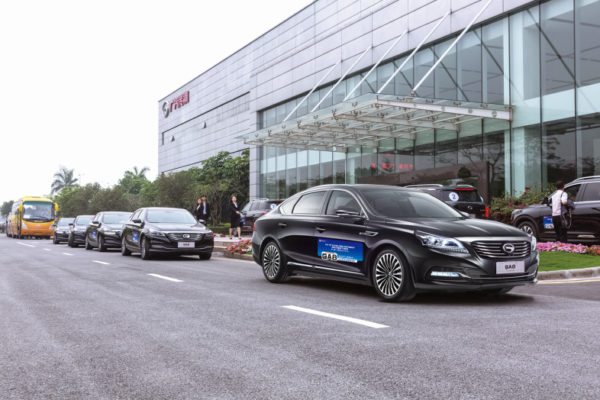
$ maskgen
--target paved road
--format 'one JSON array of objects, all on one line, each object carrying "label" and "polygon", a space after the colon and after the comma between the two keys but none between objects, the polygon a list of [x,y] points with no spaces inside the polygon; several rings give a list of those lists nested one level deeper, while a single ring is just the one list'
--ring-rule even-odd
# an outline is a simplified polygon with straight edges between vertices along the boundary
[{"label": "paved road", "polygon": [[[266,283],[258,267],[248,262],[224,259],[205,261],[189,258],[143,261],[136,256],[124,257],[117,252],[102,253],[52,245],[49,241],[8,239],[2,235],[0,245],[0,399],[58,398],[63,399],[106,399],[127,398],[162,399],[204,398],[231,399],[455,399],[596,399],[600,397],[598,334],[600,326],[600,302],[598,298],[580,299],[572,293],[598,292],[599,282],[539,286],[500,298],[460,295],[420,295],[408,304],[381,303],[370,288],[305,278],[278,285]],[[380,329],[282,307],[294,306],[387,325]]]}]

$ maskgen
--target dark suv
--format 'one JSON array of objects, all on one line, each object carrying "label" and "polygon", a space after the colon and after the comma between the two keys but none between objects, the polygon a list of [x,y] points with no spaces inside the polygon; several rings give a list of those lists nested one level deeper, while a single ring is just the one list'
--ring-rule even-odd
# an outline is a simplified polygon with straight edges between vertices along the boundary
[{"label": "dark suv", "polygon": [[[574,201],[575,208],[572,212],[572,221],[567,233],[567,240],[577,242],[595,243],[600,241],[600,176],[592,176],[579,178],[565,185],[565,190],[570,200]],[[513,211],[511,218],[512,224],[529,234],[541,240],[556,240],[552,218],[552,213],[550,201],[545,204],[537,204]]]},{"label": "dark suv", "polygon": [[244,206],[245,207],[241,210],[242,218],[244,219],[244,223],[242,227],[242,232],[252,232],[254,228],[254,224],[257,219],[262,216],[266,214],[277,207],[283,200],[258,199],[254,199]]},{"label": "dark suv", "polygon": [[406,188],[414,189],[431,195],[451,206],[459,211],[469,214],[470,217],[479,218],[489,218],[489,209],[475,187],[470,185],[451,185],[447,186],[439,184],[421,184],[419,185],[408,185]]},{"label": "dark suv", "polygon": [[93,219],[94,215],[80,215],[75,218],[73,222],[69,223],[70,229],[69,235],[67,241],[68,246],[73,247],[77,247],[85,243],[85,237],[87,226]]}]

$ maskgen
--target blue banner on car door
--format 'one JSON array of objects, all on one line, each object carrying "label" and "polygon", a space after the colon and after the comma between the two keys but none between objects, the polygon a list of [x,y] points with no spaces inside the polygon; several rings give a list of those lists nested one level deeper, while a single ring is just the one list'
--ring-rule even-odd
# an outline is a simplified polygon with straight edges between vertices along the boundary
[{"label": "blue banner on car door", "polygon": [[543,219],[543,225],[545,229],[554,229],[554,227],[553,223],[552,216],[544,216]]},{"label": "blue banner on car door", "polygon": [[318,241],[318,256],[325,260],[347,262],[356,263],[363,260],[363,244],[359,242],[346,241],[329,239],[320,239]]}]

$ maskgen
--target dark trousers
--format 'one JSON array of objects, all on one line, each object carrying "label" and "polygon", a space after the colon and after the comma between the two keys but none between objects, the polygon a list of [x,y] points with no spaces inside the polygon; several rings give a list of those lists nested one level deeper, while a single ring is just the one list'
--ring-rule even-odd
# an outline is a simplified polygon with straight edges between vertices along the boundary
[{"label": "dark trousers", "polygon": [[563,226],[562,219],[560,216],[553,216],[552,219],[556,236],[558,241],[564,243],[568,242],[567,241],[567,231],[566,227]]}]

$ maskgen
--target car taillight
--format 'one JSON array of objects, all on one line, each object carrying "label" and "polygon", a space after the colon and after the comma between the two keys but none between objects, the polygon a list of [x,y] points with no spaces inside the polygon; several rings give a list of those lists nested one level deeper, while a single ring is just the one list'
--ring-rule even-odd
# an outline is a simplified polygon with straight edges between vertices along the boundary
[{"label": "car taillight", "polygon": [[489,218],[490,216],[490,210],[488,206],[486,206],[485,209],[485,218]]}]

